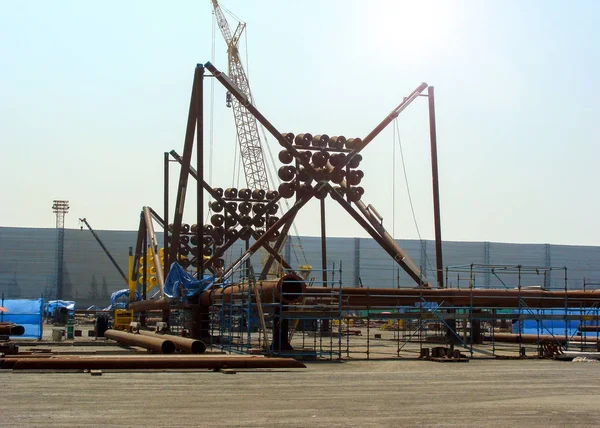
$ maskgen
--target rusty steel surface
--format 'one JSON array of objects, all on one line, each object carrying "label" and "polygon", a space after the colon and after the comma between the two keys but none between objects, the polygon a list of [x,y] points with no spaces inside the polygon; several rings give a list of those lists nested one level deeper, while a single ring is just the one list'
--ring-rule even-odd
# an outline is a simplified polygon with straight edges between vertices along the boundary
[{"label": "rusty steel surface", "polygon": [[[303,279],[299,276],[295,274],[288,274],[277,280],[257,281],[257,286],[261,295],[261,299],[263,303],[282,302],[287,304],[301,301],[306,289],[306,285]],[[200,295],[199,304],[206,306],[220,302],[230,302],[234,298],[243,294],[248,295],[249,289],[249,284],[233,284],[223,288],[217,288],[206,291]],[[255,296],[251,296],[253,301]]]},{"label": "rusty steel surface", "polygon": [[438,287],[444,288],[443,262],[442,249],[441,222],[439,187],[438,163],[437,146],[437,137],[435,111],[434,90],[434,86],[429,86],[427,90],[430,132],[430,147],[432,170],[432,183],[433,197],[434,219],[436,258],[436,270]]},{"label": "rusty steel surface", "polygon": [[0,325],[0,335],[19,336],[23,335],[25,333],[25,329],[23,326],[11,323],[5,323]]},{"label": "rusty steel surface", "polygon": [[[173,229],[171,233],[171,243],[178,243],[182,228],[182,224],[189,174],[195,135],[198,117],[199,103],[201,100],[200,87],[203,83],[204,75],[204,67],[198,63],[195,69],[187,121],[181,167],[178,183],[173,222]],[[179,249],[179,245],[171,245],[170,252],[168,258],[171,262],[176,261]]]},{"label": "rusty steel surface", "polygon": [[206,345],[200,340],[187,338],[173,335],[156,333],[149,331],[140,330],[138,333],[144,336],[157,338],[170,340],[174,343],[176,347],[179,351],[191,354],[203,354],[206,350]]},{"label": "rusty steel surface", "polygon": [[155,300],[144,300],[133,302],[129,304],[129,309],[133,310],[136,312],[152,310],[169,309],[169,301],[165,298],[160,298]]},{"label": "rusty steel surface", "polygon": [[[535,308],[558,308],[565,307],[565,303],[570,307],[589,307],[600,303],[600,291],[575,291],[509,290],[495,289],[491,290],[477,289],[448,289],[408,288],[397,289],[375,288],[342,288],[342,307],[363,308],[381,306],[412,306],[420,301],[442,303],[448,307],[512,308],[526,307]],[[310,287],[306,289],[307,296],[310,300],[331,299],[332,289],[323,287]],[[336,295],[339,290],[335,290]]]},{"label": "rusty steel surface", "polygon": [[75,369],[85,370],[100,369],[118,369],[122,370],[141,369],[219,369],[223,368],[240,369],[263,368],[305,368],[305,364],[290,358],[271,358],[252,356],[235,357],[227,356],[174,356],[164,357],[158,356],[150,357],[146,356],[142,357],[65,357],[61,356],[48,358],[0,358],[0,369],[24,370]]},{"label": "rusty steel surface", "polygon": [[170,340],[159,337],[151,337],[109,329],[103,334],[108,338],[124,344],[137,346],[160,353],[169,354],[174,352],[176,348],[175,344]]}]

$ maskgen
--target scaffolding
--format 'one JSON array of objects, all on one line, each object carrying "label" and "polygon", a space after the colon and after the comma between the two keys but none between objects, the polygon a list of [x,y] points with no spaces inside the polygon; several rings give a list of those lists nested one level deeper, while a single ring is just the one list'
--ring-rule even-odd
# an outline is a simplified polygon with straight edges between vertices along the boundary
[{"label": "scaffolding", "polygon": [[[377,302],[372,305],[352,306],[352,296],[357,294],[356,287],[343,287],[343,268],[340,263],[325,271],[327,290],[315,278],[322,278],[322,272],[316,271],[300,302],[286,304],[281,297],[268,300],[257,300],[254,293],[262,295],[260,279],[244,266],[236,272],[245,291],[214,303],[210,308],[211,349],[234,353],[255,353],[321,360],[423,358],[439,354],[438,349],[446,349],[446,355],[473,358],[501,358],[552,357],[565,351],[599,350],[600,340],[600,307],[596,304],[575,304],[567,299],[538,302],[539,307],[531,307],[519,295],[533,289],[544,289],[543,285],[527,286],[535,278],[545,278],[552,272],[555,276],[562,275],[564,286],[559,291],[568,291],[567,268],[561,267],[478,265],[452,266],[445,269],[446,283],[451,287],[439,291],[466,290],[466,295],[489,298],[490,304],[479,304],[471,298],[470,304],[460,305],[429,301],[425,289],[390,288],[387,294],[379,289],[366,288],[359,291],[365,302]],[[495,290],[515,290],[519,304],[504,306],[494,303]],[[422,295],[414,305],[377,304],[388,300],[414,298],[416,292]],[[495,284],[480,284],[484,278],[495,278]]]}]

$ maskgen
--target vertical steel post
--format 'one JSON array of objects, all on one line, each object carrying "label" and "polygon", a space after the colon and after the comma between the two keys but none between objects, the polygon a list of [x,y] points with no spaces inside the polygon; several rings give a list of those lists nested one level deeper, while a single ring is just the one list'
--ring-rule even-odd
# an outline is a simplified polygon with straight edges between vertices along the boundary
[{"label": "vertical steel post", "polygon": [[199,64],[199,68],[197,76],[199,79],[197,90],[197,96],[196,137],[197,171],[197,227],[196,232],[197,244],[196,248],[197,252],[197,260],[198,264],[197,271],[197,278],[201,281],[204,271],[204,259],[202,250],[203,246],[202,238],[203,234],[204,201],[203,194],[203,188],[202,183],[204,182],[203,153],[204,144],[203,123],[203,111],[204,104],[203,97],[204,93],[203,89],[205,68]]},{"label": "vertical steel post", "polygon": [[163,238],[164,256],[163,254],[164,262],[164,274],[165,279],[169,271],[170,264],[169,263],[169,153],[165,151],[164,156],[164,211],[163,215],[164,223],[164,234]]},{"label": "vertical steel post", "polygon": [[354,245],[354,283],[355,287],[360,288],[360,238],[355,238]]},{"label": "vertical steel post", "polygon": [[148,240],[147,235],[145,232],[144,236],[144,240],[142,253],[143,261],[143,295],[142,300],[146,300],[147,298],[147,286],[148,264],[147,256]]},{"label": "vertical steel post", "polygon": [[194,142],[194,133],[196,129],[198,110],[198,88],[201,84],[204,72],[204,67],[199,63],[195,69],[186,130],[179,182],[175,204],[172,237],[172,242],[169,259],[174,262],[177,258],[177,254],[179,249],[179,240],[182,223],[190,167]]},{"label": "vertical steel post", "polygon": [[436,251],[436,264],[438,287],[444,288],[443,275],[442,240],[441,229],[439,190],[438,165],[437,156],[437,140],[435,114],[434,87],[428,86],[428,93],[429,120],[430,130],[431,157],[432,167],[433,195]]},{"label": "vertical steel post", "polygon": [[[143,240],[142,257],[143,263],[142,267],[143,269],[142,294],[142,300],[147,300],[147,283],[148,267],[147,258],[148,238],[145,220],[143,216],[142,217],[143,226],[142,224],[140,228],[143,228]],[[146,326],[146,313],[144,310],[140,315],[140,322],[142,326]]]},{"label": "vertical steel post", "polygon": [[327,265],[326,242],[326,231],[325,208],[325,198],[320,200],[321,227],[321,239],[322,273],[323,287],[327,287]]}]

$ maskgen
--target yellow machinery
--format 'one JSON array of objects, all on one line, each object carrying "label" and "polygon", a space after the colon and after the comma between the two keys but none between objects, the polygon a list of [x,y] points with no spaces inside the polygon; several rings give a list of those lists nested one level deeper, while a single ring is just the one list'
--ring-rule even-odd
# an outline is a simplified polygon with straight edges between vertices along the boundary
[{"label": "yellow machinery", "polygon": [[128,331],[132,322],[134,321],[134,311],[130,310],[122,309],[115,309],[114,312],[113,324],[112,328],[117,330]]}]

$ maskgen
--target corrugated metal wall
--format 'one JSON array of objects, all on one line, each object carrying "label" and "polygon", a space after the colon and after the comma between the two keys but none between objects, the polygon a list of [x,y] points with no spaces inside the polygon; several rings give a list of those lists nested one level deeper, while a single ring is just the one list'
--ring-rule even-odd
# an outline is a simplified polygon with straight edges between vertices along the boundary
[{"label": "corrugated metal wall", "polygon": [[[483,264],[568,267],[568,288],[580,288],[584,278],[600,280],[600,247],[538,244],[519,244],[475,242],[443,242],[444,266]],[[0,290],[8,297],[34,298],[52,292],[55,284],[57,231],[53,229],[14,228],[0,227]],[[66,229],[65,234],[65,269],[64,290],[66,295],[76,300],[79,307],[89,304],[107,304],[110,293],[126,286],[121,278],[89,231],[85,229],[81,230]],[[371,238],[328,238],[327,243],[329,270],[335,262],[335,275],[329,272],[328,279],[340,280],[340,261],[342,266],[341,281],[346,286],[355,286],[359,280],[366,286],[379,287],[414,286],[410,279]],[[292,265],[312,264],[316,284],[321,281],[321,254],[320,237],[302,237],[300,241],[294,237],[285,250]],[[430,280],[435,281],[435,249],[433,241],[399,240],[398,244],[404,249],[415,264],[425,271]],[[125,271],[127,267],[128,247],[135,245],[137,231],[96,231],[103,242]],[[501,276],[479,274],[475,279],[477,284],[501,285],[503,280],[509,286],[516,286],[516,278],[508,279]],[[564,287],[564,271],[553,271],[548,280],[553,288]],[[238,242],[225,256],[229,264],[242,254],[244,243]],[[528,274],[522,278],[522,285],[543,285],[543,277]],[[261,254],[257,253],[251,260],[257,271],[261,264]],[[458,282],[457,275],[450,272],[449,283],[455,287]]]}]

